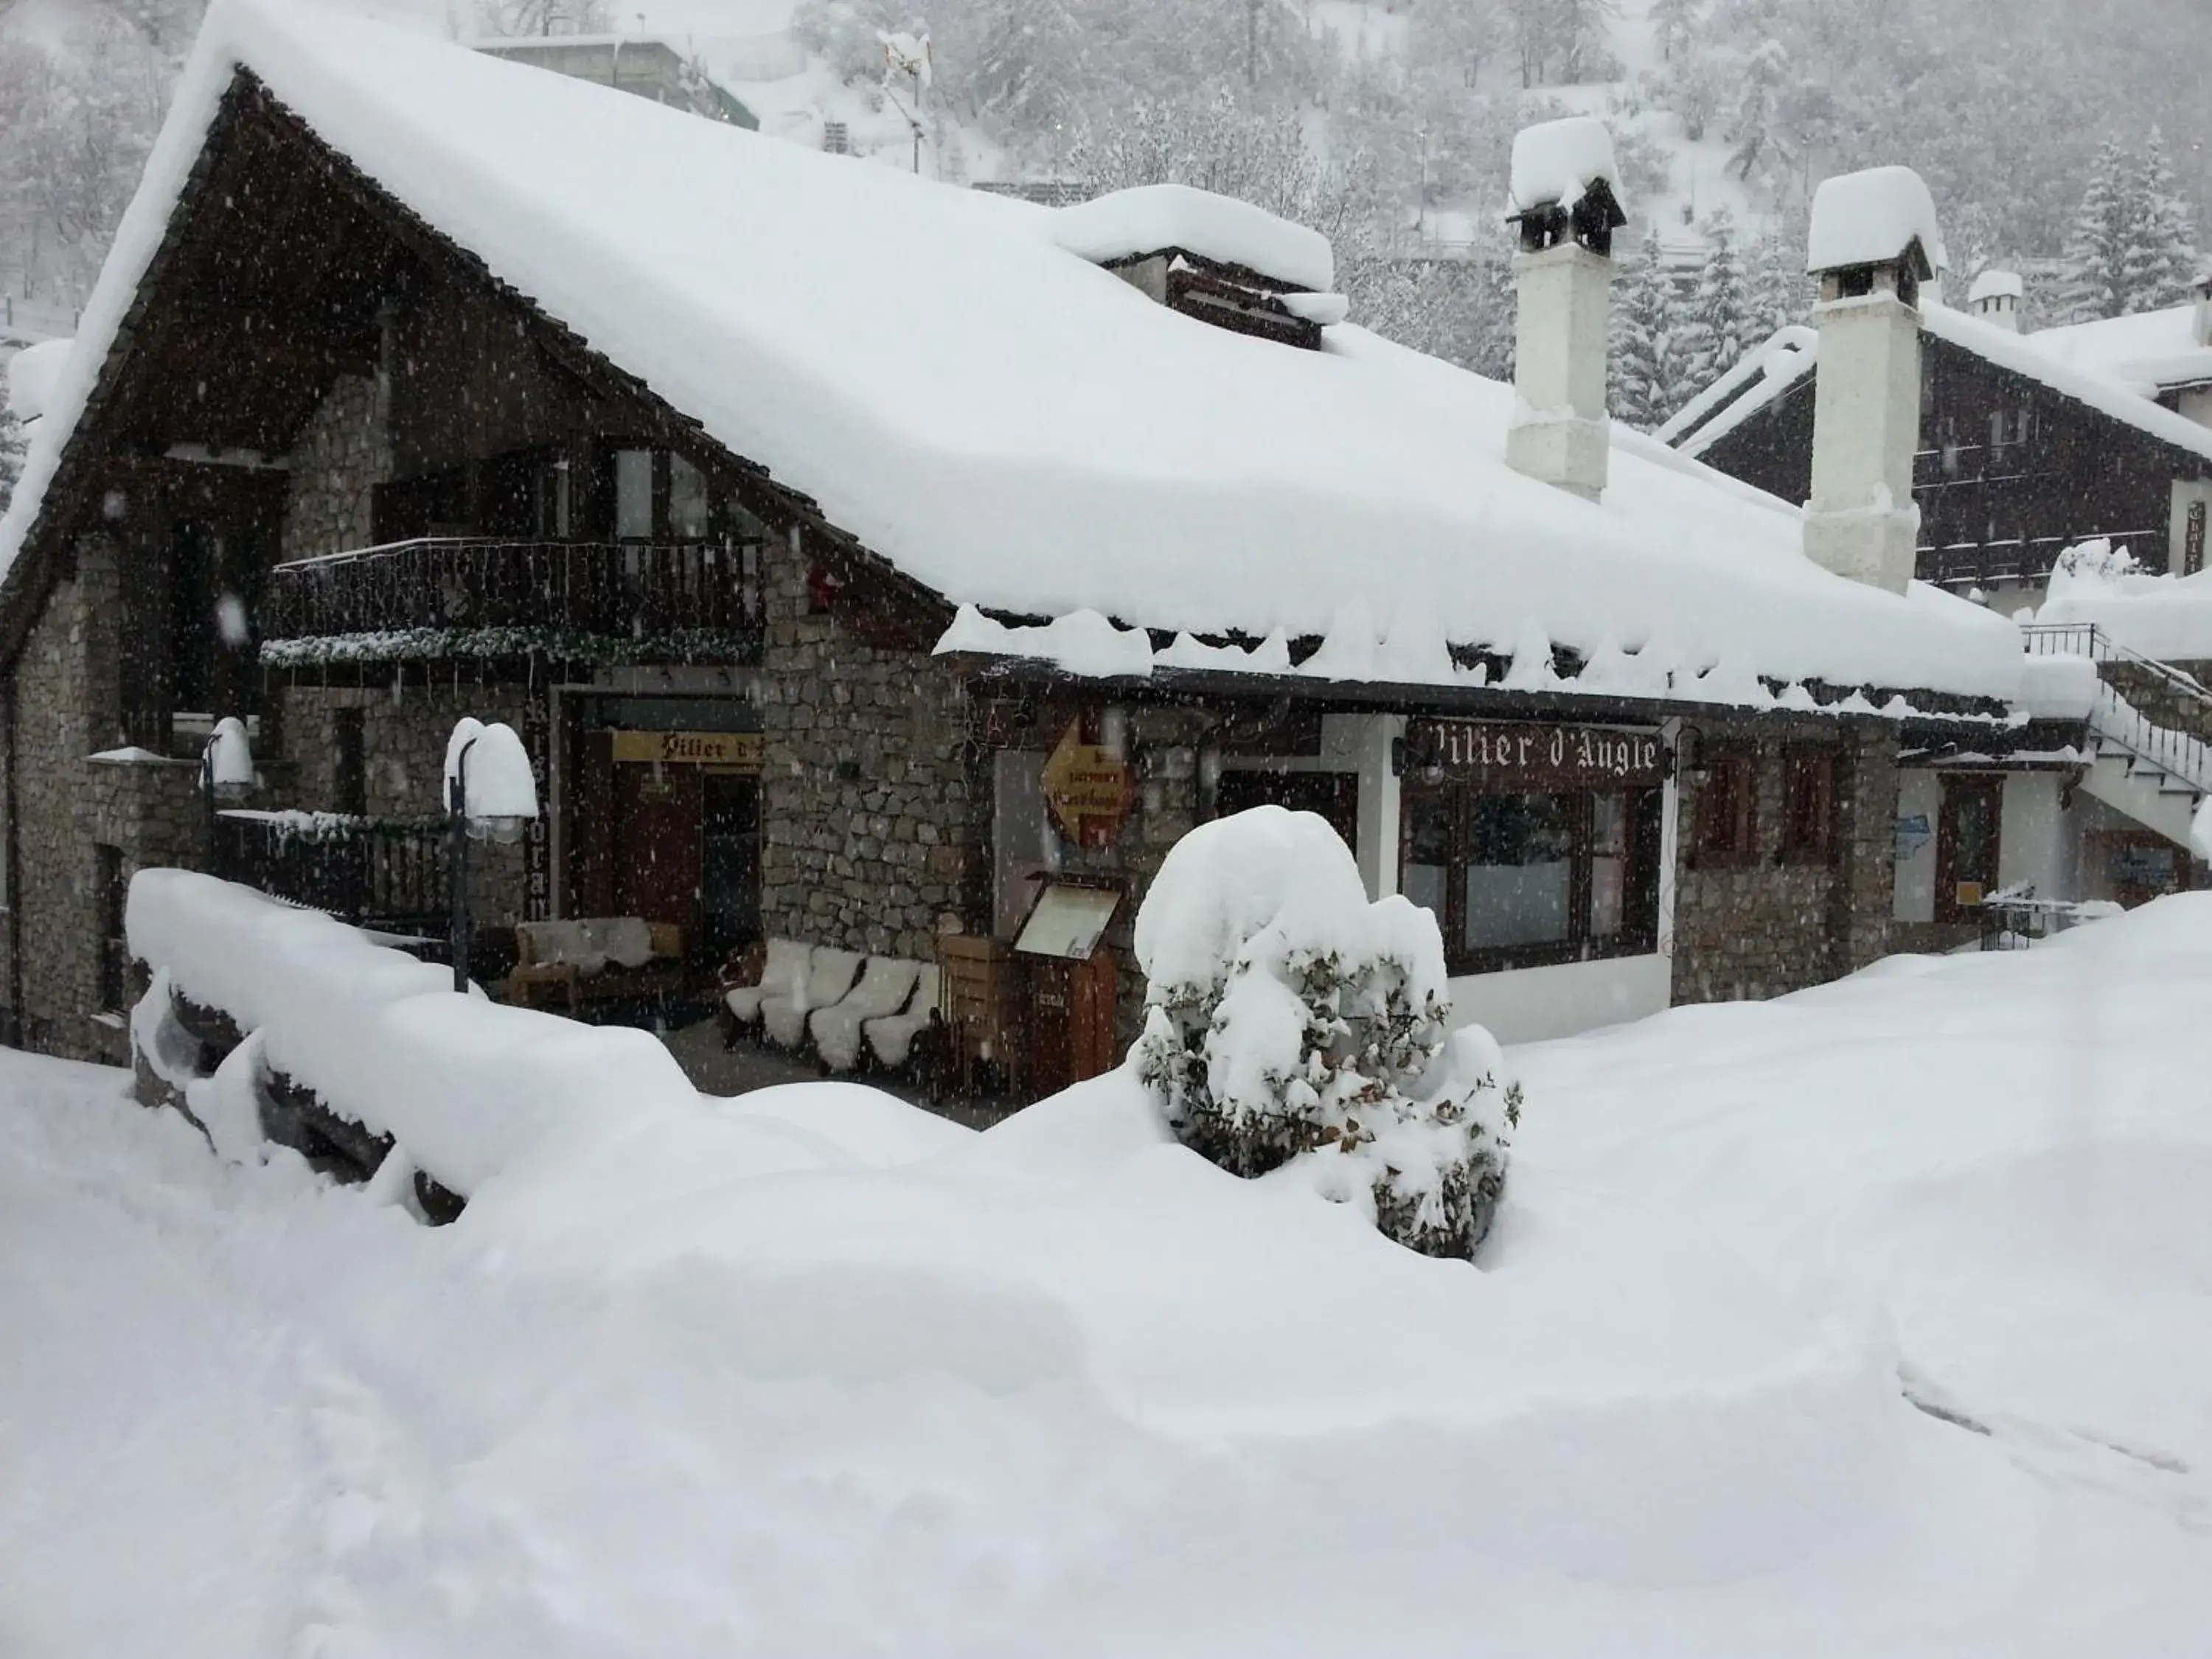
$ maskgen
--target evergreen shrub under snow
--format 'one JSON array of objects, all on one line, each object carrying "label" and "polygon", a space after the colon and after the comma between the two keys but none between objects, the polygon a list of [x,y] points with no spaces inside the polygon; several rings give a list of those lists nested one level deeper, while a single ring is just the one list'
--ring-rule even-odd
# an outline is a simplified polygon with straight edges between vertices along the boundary
[{"label": "evergreen shrub under snow", "polygon": [[1432,914],[1399,896],[1370,903],[1349,849],[1320,816],[1267,805],[1200,827],[1174,847],[1147,896],[1135,927],[1135,951],[1149,981],[1147,1024],[1134,1054],[1138,1073],[1182,1142],[1231,1173],[1252,1178],[1281,1170],[1310,1181],[1325,1197],[1360,1206],[1388,1237],[1425,1255],[1467,1256],[1490,1229],[1509,1164],[1505,1132],[1519,1121],[1520,1089],[1504,1076],[1498,1044],[1479,1027],[1452,1030],[1442,939]]}]

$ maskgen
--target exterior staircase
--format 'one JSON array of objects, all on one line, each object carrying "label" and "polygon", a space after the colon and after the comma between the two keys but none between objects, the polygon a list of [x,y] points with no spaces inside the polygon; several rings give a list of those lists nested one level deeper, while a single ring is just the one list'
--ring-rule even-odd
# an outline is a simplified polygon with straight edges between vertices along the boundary
[{"label": "exterior staircase", "polygon": [[2191,676],[2119,646],[2094,625],[2027,625],[2021,630],[2029,654],[2085,656],[2098,665],[2099,684],[2087,717],[2088,738],[2087,767],[2081,786],[2091,797],[2185,848],[2197,806],[2212,791],[2212,746],[2201,733],[2212,732],[2212,692]]}]

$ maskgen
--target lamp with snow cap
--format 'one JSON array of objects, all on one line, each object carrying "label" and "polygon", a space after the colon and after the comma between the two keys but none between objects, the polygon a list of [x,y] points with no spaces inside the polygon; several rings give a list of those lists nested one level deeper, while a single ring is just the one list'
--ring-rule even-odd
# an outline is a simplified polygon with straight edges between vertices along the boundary
[{"label": "lamp with snow cap", "polygon": [[467,897],[467,846],[470,840],[488,840],[502,846],[516,843],[539,814],[535,780],[526,749],[511,726],[465,717],[457,723],[449,739],[444,776],[448,827],[451,945],[455,991],[467,991],[471,929]]},{"label": "lamp with snow cap", "polygon": [[200,787],[206,814],[207,867],[220,875],[217,829],[219,806],[234,805],[249,796],[256,781],[255,764],[245,723],[234,715],[216,721],[202,749]]}]

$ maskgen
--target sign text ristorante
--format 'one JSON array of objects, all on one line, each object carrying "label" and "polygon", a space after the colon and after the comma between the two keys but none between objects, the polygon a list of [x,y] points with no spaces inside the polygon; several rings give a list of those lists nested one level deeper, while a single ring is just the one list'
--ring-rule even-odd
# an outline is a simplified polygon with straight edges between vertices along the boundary
[{"label": "sign text ristorante", "polygon": [[1661,784],[1666,774],[1667,751],[1658,733],[1590,726],[1537,724],[1435,721],[1417,724],[1408,733],[1408,750],[1419,770],[1440,769],[1444,780],[1535,790],[1648,787]]}]

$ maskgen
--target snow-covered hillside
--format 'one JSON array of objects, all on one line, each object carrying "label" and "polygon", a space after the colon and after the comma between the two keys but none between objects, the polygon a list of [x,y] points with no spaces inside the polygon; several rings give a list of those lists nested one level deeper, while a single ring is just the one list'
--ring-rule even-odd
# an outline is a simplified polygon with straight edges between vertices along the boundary
[{"label": "snow-covered hillside", "polygon": [[2212,1224],[2208,1224],[2212,896],[2188,895],[2018,955],[1899,960],[1779,1003],[1701,1007],[1510,1056],[1529,1090],[1506,1206],[1481,1267],[1414,1257],[1291,1182],[1237,1182],[1169,1142],[1125,1073],[1104,1078],[978,1136],[860,1089],[816,1085],[649,1117],[635,1133],[556,1139],[482,1187],[459,1224],[432,1231],[362,1189],[331,1189],[286,1152],[250,1167],[222,1163],[181,1118],[128,1105],[122,1074],[0,1055],[0,1628],[10,1659],[198,1652],[436,1659],[439,1655],[1466,1654],[1472,1633],[1518,1656],[2188,1656],[2212,1625]]}]

